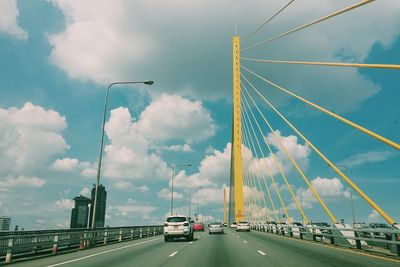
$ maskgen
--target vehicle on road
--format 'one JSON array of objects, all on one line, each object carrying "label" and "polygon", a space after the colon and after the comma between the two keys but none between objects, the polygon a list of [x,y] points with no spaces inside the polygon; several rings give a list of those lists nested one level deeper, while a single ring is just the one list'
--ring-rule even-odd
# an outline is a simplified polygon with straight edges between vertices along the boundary
[{"label": "vehicle on road", "polygon": [[195,222],[193,226],[193,230],[196,231],[202,231],[206,230],[204,228],[204,224],[200,222]]},{"label": "vehicle on road", "polygon": [[237,227],[237,223],[236,222],[232,222],[230,226],[230,228],[236,228]]},{"label": "vehicle on road", "polygon": [[175,238],[180,238],[184,237],[188,240],[193,240],[194,238],[193,225],[189,217],[182,215],[172,215],[174,216],[169,216],[164,224],[164,238],[165,242],[167,242]]},{"label": "vehicle on road", "polygon": [[246,221],[241,221],[237,224],[236,231],[250,231],[250,223]]},{"label": "vehicle on road", "polygon": [[209,224],[209,233],[210,235],[216,233],[222,234],[224,233],[223,226],[221,222],[214,222]]}]

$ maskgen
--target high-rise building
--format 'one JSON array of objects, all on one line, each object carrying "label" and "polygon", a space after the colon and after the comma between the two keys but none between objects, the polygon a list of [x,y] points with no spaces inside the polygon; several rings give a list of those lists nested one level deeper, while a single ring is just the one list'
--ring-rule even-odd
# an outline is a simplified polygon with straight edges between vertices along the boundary
[{"label": "high-rise building", "polygon": [[11,218],[6,216],[0,216],[0,231],[9,231],[11,222]]},{"label": "high-rise building", "polygon": [[[96,228],[100,227],[104,227],[105,223],[106,204],[107,192],[104,186],[103,185],[99,185],[98,190],[96,209],[96,215],[94,227]],[[93,215],[93,211],[95,198],[96,187],[95,184],[92,190],[91,194],[92,204],[90,211],[89,225],[92,226]]]},{"label": "high-rise building", "polygon": [[75,203],[74,207],[71,212],[71,215],[70,228],[87,228],[88,224],[89,206],[89,205],[92,201],[88,198],[83,196],[79,196],[74,198]]}]

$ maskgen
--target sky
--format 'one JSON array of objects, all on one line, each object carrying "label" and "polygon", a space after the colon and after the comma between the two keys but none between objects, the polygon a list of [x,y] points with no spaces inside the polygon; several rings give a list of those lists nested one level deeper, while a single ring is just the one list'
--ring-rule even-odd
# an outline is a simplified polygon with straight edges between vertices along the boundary
[{"label": "sky", "polygon": [[[106,87],[112,82],[154,80],[154,85],[114,85],[110,92],[105,131],[106,135],[101,180],[108,190],[106,224],[112,226],[162,223],[170,211],[170,181],[175,168],[175,212],[187,215],[190,195],[192,215],[197,212],[209,220],[221,220],[223,216],[223,188],[229,186],[232,98],[232,40],[236,25],[242,48],[267,39],[357,2],[344,0],[297,0],[265,27],[252,36],[251,32],[285,5],[287,1],[218,1],[204,0],[200,1],[56,0],[24,1],[0,0],[0,215],[12,217],[12,224],[27,229],[68,228],[73,198],[79,195],[88,196],[95,181]],[[398,82],[400,75],[397,70],[341,68],[260,63],[242,60],[241,64],[258,74],[312,101],[394,141],[399,143],[400,119]],[[399,151],[336,120],[295,99],[288,96],[242,69],[242,74],[265,96],[317,147],[396,221],[400,221],[398,188],[400,184],[398,169],[400,162]],[[388,0],[374,2],[321,23],[266,44],[243,51],[241,57],[265,59],[400,64],[400,1]],[[294,132],[258,97],[256,102],[272,124],[276,134],[296,160],[335,216],[348,222],[352,220],[349,186]],[[264,132],[252,137],[268,140],[274,153],[281,161],[284,170],[309,219],[315,221],[329,221],[329,217],[325,214],[260,117],[256,116]],[[256,174],[265,173],[262,162],[268,161],[291,217],[296,221],[301,219],[269,151],[264,150],[264,157],[247,144],[243,147],[245,171]],[[355,213],[357,222],[379,222],[384,220],[362,198],[353,192]],[[254,188],[245,190],[246,199],[267,193]],[[276,192],[272,191],[272,198],[278,203]],[[255,95],[243,78],[246,88]],[[250,106],[256,115],[255,104]]]}]

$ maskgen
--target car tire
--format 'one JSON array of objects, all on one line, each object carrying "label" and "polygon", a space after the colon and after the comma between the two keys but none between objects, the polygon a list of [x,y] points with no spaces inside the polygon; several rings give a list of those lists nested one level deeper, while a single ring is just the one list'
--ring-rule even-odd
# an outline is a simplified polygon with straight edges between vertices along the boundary
[{"label": "car tire", "polygon": [[165,236],[164,235],[164,240],[165,242],[169,242],[170,241],[169,237]]}]

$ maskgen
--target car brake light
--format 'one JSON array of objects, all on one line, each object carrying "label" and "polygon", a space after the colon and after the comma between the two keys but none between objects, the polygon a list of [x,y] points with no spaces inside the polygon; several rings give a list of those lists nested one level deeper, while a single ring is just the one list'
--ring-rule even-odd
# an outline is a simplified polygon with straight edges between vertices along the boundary
[{"label": "car brake light", "polygon": [[187,223],[182,224],[185,226],[189,226],[189,223],[185,222]]},{"label": "car brake light", "polygon": [[164,226],[169,226],[168,223],[165,223]]}]

